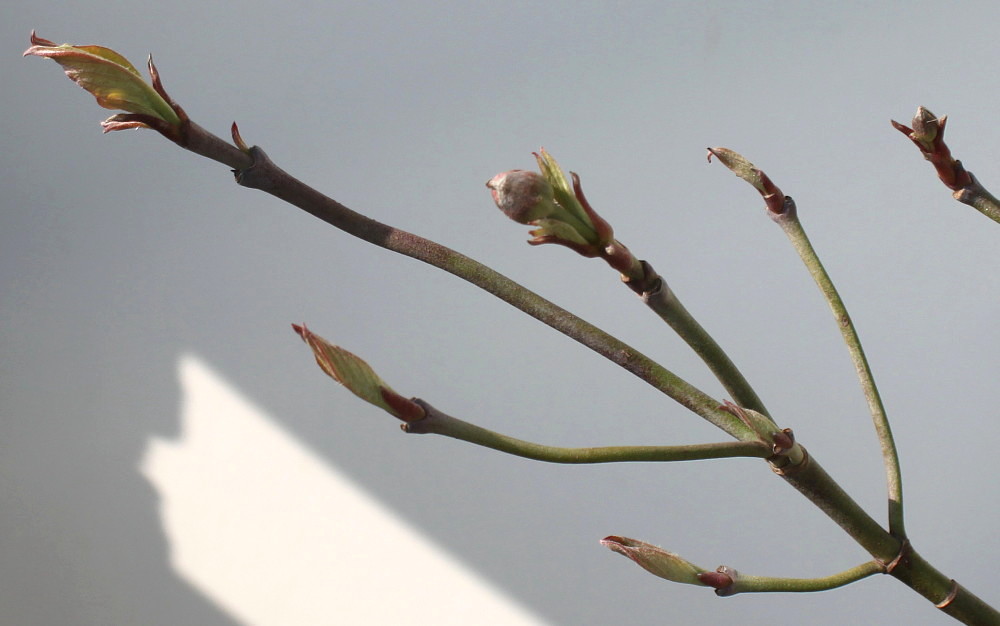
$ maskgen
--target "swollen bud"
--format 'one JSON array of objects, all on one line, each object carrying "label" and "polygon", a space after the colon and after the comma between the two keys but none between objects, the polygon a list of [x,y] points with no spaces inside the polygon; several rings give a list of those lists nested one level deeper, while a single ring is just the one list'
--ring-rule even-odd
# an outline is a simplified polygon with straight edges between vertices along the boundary
[{"label": "swollen bud", "polygon": [[714,156],[735,174],[757,188],[762,194],[766,193],[761,177],[761,171],[755,167],[752,163],[740,154],[728,148],[716,147],[718,148],[708,148],[708,161]]},{"label": "swollen bud", "polygon": [[393,390],[381,379],[367,363],[357,356],[313,333],[304,325],[300,326],[293,324],[293,329],[312,350],[317,364],[329,376],[341,384],[358,397],[386,411],[404,422],[411,422],[424,418],[426,411],[415,402],[402,396]]},{"label": "swollen bud", "polygon": [[543,176],[535,172],[523,170],[513,170],[498,174],[486,183],[497,206],[511,219],[522,224],[530,224],[536,220],[547,217],[560,210],[554,201],[553,188]]},{"label": "swollen bud", "polygon": [[912,128],[891,119],[892,126],[905,135],[918,147],[925,159],[931,162],[942,182],[953,191],[959,191],[973,183],[971,175],[965,170],[960,161],[953,158],[949,149],[944,140],[944,134],[947,116],[937,117],[927,109],[921,106],[917,110],[911,122]]},{"label": "swollen bud", "polygon": [[601,540],[602,545],[629,558],[651,573],[662,578],[675,582],[703,586],[711,586],[706,582],[702,581],[700,577],[708,571],[703,568],[699,567],[674,554],[654,545],[636,540],[618,536],[610,536]]},{"label": "swollen bud", "polygon": [[793,210],[795,206],[770,179],[767,175],[739,153],[726,148],[716,147],[718,148],[708,148],[708,162],[714,156],[735,174],[755,187],[764,199],[768,211],[773,219],[778,218]]},{"label": "swollen bud", "polygon": [[485,184],[489,188],[497,206],[514,221],[537,227],[529,233],[534,237],[528,243],[535,245],[546,243],[555,243],[569,247],[585,257],[606,256],[606,249],[614,240],[611,226],[596,213],[584,196],[577,176],[573,173],[573,185],[568,180],[556,161],[543,149],[535,155],[541,173],[519,170],[511,170],[497,175]]},{"label": "swollen bud", "polygon": [[939,119],[926,108],[919,106],[911,122],[912,129],[911,130],[910,138],[920,144],[929,151],[933,149],[935,140],[938,135],[939,130],[944,124],[946,120],[946,115]]}]

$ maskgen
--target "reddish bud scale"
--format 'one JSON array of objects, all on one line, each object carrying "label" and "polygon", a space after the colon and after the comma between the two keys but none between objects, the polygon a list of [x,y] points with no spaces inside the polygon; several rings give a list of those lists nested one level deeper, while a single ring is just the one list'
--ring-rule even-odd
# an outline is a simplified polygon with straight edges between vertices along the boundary
[{"label": "reddish bud scale", "polygon": [[733,580],[728,574],[719,572],[704,572],[697,575],[698,580],[706,585],[714,588],[719,592],[733,584]]},{"label": "reddish bud scale", "polygon": [[231,134],[234,144],[238,149],[246,154],[250,154],[250,147],[243,139],[240,133],[237,123],[234,121],[231,126]]},{"label": "reddish bud scale", "polygon": [[795,442],[793,433],[791,429],[787,428],[772,434],[773,445],[772,450],[775,455],[779,455],[786,454],[791,449]]},{"label": "reddish bud scale", "polygon": [[408,423],[422,419],[427,416],[425,410],[413,401],[400,395],[391,389],[383,388],[380,389],[382,397],[386,404],[390,406],[398,418],[403,421]]},{"label": "reddish bud scale", "polygon": [[586,198],[583,192],[579,176],[574,172],[570,172],[572,180],[574,194],[593,226],[597,239],[597,245],[605,247],[611,245],[614,240],[613,227],[605,220],[595,211]]}]

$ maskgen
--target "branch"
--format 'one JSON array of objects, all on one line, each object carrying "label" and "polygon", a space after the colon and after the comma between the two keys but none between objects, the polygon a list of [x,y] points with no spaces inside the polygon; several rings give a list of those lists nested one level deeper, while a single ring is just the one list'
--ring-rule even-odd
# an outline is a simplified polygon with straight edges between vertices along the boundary
[{"label": "branch", "polygon": [[[735,443],[700,446],[613,448],[592,455],[612,455],[639,461],[644,454],[680,458],[717,458],[728,453],[757,457],[763,450],[761,439],[770,439],[772,469],[814,503],[881,563],[886,563],[886,571],[926,597],[944,612],[968,624],[1000,624],[1000,613],[933,568],[897,536],[886,531],[846,494],[787,432],[770,433],[771,419],[753,410],[719,406],[717,402],[629,346],[485,266],[443,246],[360,215],[295,179],[273,164],[259,148],[246,146],[233,125],[235,148],[193,123],[165,92],[150,61],[151,89],[136,83],[137,70],[116,52],[96,46],[58,46],[33,34],[29,55],[50,56],[65,67],[67,75],[96,96],[101,105],[128,111],[105,120],[105,131],[142,127],[152,128],[187,149],[232,167],[241,185],[266,191],[366,241],[439,267],[476,285],[615,362],[739,440]],[[295,329],[313,348],[319,365],[361,397],[399,417],[409,429],[430,415],[430,405],[402,397],[386,386],[363,361],[341,348],[316,344],[318,338],[302,326]],[[557,459],[566,449],[550,448],[475,429],[461,420],[437,420],[454,433],[480,439],[485,444]],[[761,172],[739,157],[752,171],[736,171],[756,185],[773,213],[782,214],[785,198]],[[659,574],[697,576],[705,571],[680,561]]]},{"label": "branch", "polygon": [[878,573],[884,573],[887,567],[876,559],[829,577],[811,579],[766,577],[745,575],[728,566],[720,566],[714,571],[708,571],[676,554],[651,544],[622,536],[608,536],[600,542],[613,551],[629,558],[649,572],[673,582],[714,588],[717,596],[726,597],[742,593],[777,592],[812,592],[833,589]]},{"label": "branch", "polygon": [[768,215],[783,229],[822,293],[833,313],[852,360],[871,414],[881,450],[887,479],[889,527],[891,534],[901,539],[905,538],[901,473],[898,455],[887,416],[861,343],[847,310],[833,283],[812,246],[798,218],[795,204],[791,197],[786,195],[760,170],[738,153],[722,148],[710,149],[710,156],[715,155],[729,168],[756,187],[765,200]]},{"label": "branch", "polygon": [[984,188],[975,176],[969,171],[971,181],[969,184],[953,193],[953,197],[957,200],[974,208],[996,222],[1000,223],[1000,201]]},{"label": "branch", "polygon": [[[898,578],[951,615],[969,617],[971,623],[992,623],[981,620],[991,615],[1000,616],[996,611],[946,577],[913,552],[908,541],[902,541],[888,533],[860,507],[794,440],[789,431],[768,433],[769,419],[731,404],[724,407],[760,436],[759,442],[732,442],[686,446],[646,446],[573,449],[544,446],[508,437],[448,416],[421,400],[404,398],[390,387],[360,358],[312,333],[304,326],[293,325],[294,329],[312,349],[318,364],[325,372],[359,397],[401,419],[405,432],[441,434],[519,456],[557,463],[592,463],[638,461],[673,461],[742,456],[767,457],[774,470],[823,511],[884,566],[884,571]],[[653,573],[675,581],[710,586],[722,591],[732,583],[732,576],[707,571],[653,546],[610,536],[602,543],[631,558]]]},{"label": "branch", "polygon": [[[312,350],[317,363],[324,372],[363,400],[386,411],[401,421],[404,432],[418,434],[439,434],[514,455],[547,462],[573,464],[621,462],[657,462],[699,460],[715,458],[747,457],[766,458],[777,455],[788,455],[790,451],[766,440],[770,433],[766,432],[758,440],[672,446],[626,446],[587,448],[571,448],[547,446],[510,437],[475,425],[443,413],[421,399],[407,399],[394,390],[361,358],[313,333],[305,326],[293,325],[293,329]],[[791,437],[778,440],[790,444]],[[750,427],[755,423],[745,419]]]},{"label": "branch", "polygon": [[[688,311],[681,302],[674,291],[661,279],[656,281],[652,288],[643,291],[640,295],[646,305],[670,326],[705,363],[738,405],[769,416],[768,411],[754,389],[722,348]],[[647,263],[643,262],[644,267],[655,273]]]},{"label": "branch", "polygon": [[402,424],[402,428],[406,433],[423,434],[431,433],[453,438],[514,455],[535,460],[563,464],[590,464],[628,462],[670,462],[740,457],[765,458],[772,456],[772,449],[760,442],[750,441],[736,441],[715,443],[666,446],[623,446],[572,448],[548,446],[513,438],[464,421],[441,412],[423,400],[413,399],[427,412],[424,418]]},{"label": "branch", "polygon": [[701,578],[707,581],[715,581],[716,595],[726,597],[742,593],[756,593],[787,592],[800,593],[824,591],[838,588],[879,573],[885,573],[885,565],[877,560],[873,560],[836,574],[825,577],[810,578],[771,577],[747,575],[727,566],[721,566],[714,572],[715,576],[705,575]]},{"label": "branch", "polygon": [[886,572],[899,580],[927,599],[943,612],[965,624],[1000,626],[1000,612],[935,568],[914,550],[908,541],[901,540],[886,531],[859,506],[826,472],[812,457],[807,455],[806,460],[793,468],[775,471],[825,513],[878,561],[886,564]]},{"label": "branch", "polygon": [[798,218],[793,200],[783,214],[771,216],[785,232],[823,294],[836,320],[853,363],[873,420],[874,427],[878,438],[885,468],[888,493],[888,516],[890,533],[902,539],[906,537],[904,522],[903,497],[900,462],[888,418],[871,370],[855,328],[847,310],[833,283],[812,246]]}]

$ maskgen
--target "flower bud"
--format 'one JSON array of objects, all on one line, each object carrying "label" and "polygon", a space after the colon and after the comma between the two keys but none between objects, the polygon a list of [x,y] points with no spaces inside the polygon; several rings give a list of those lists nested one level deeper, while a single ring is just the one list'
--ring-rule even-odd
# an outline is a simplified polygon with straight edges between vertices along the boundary
[{"label": "flower bud", "polygon": [[946,116],[938,118],[926,108],[919,106],[911,122],[911,132],[910,136],[915,142],[919,142],[926,150],[930,151],[934,149],[934,142],[938,135],[940,128],[945,124]]},{"label": "flower bud", "polygon": [[944,144],[943,137],[947,116],[937,117],[924,107],[919,106],[911,121],[911,128],[892,120],[892,125],[915,143],[928,159],[933,155],[940,160],[945,157],[950,159],[950,153]]},{"label": "flower bud", "polygon": [[535,172],[520,170],[511,170],[497,175],[486,183],[497,206],[511,219],[522,224],[530,224],[536,220],[547,217],[560,210],[554,201],[553,188],[543,176]]},{"label": "flower bud", "polygon": [[944,140],[944,134],[947,116],[936,117],[927,109],[921,106],[917,110],[911,122],[912,129],[891,119],[892,126],[903,133],[918,147],[925,159],[931,162],[942,182],[953,191],[958,191],[974,183],[971,174],[966,171],[960,162],[952,157],[950,150]]},{"label": "flower bud", "polygon": [[520,223],[536,226],[530,233],[534,238],[528,241],[532,245],[554,243],[566,246],[587,257],[603,256],[607,247],[614,241],[612,227],[593,210],[584,196],[577,177],[574,173],[572,187],[557,162],[543,148],[535,156],[541,173],[519,170],[513,170],[499,174],[486,183],[496,204],[508,217]]}]

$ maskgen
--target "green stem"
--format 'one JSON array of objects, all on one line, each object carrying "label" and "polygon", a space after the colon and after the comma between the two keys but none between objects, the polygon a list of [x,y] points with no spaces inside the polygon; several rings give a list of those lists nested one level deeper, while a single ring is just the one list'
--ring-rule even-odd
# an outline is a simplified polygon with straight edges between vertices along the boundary
[{"label": "green stem", "polygon": [[626,446],[571,448],[544,445],[513,438],[464,421],[441,412],[423,400],[413,399],[427,412],[425,417],[402,425],[404,432],[420,434],[433,433],[457,439],[517,456],[547,462],[566,464],[591,464],[625,462],[667,462],[742,457],[765,458],[772,454],[771,448],[761,443],[736,441],[716,443],[667,446]]},{"label": "green stem", "polygon": [[836,574],[827,577],[815,578],[798,578],[754,576],[736,572],[733,578],[733,584],[721,590],[720,595],[728,596],[740,593],[783,592],[813,592],[834,589],[865,578],[872,575],[885,572],[885,565],[878,561],[873,560]]},{"label": "green stem", "polygon": [[879,442],[885,468],[888,492],[888,516],[890,533],[901,539],[906,537],[904,523],[901,473],[898,455],[886,413],[861,343],[847,310],[832,281],[811,244],[797,216],[794,203],[790,203],[788,209],[779,214],[771,214],[772,218],[781,226],[818,286],[832,311],[847,347],[854,365],[871,414]]},{"label": "green stem", "polygon": [[965,187],[953,193],[953,197],[958,201],[973,207],[994,221],[1000,223],[1000,201],[981,185],[972,173],[968,172],[973,182]]},{"label": "green stem", "polygon": [[738,405],[769,416],[765,406],[755,391],[723,349],[686,309],[669,286],[660,278],[654,288],[641,294],[643,301],[685,341],[710,369]]},{"label": "green stem", "polygon": [[981,626],[1000,626],[1000,612],[943,574],[910,548],[909,543],[889,533],[854,501],[825,471],[812,457],[806,454],[802,463],[775,471],[825,513],[872,556],[886,565],[886,572],[896,578],[933,603],[943,612],[966,624]]},{"label": "green stem", "polygon": [[666,282],[647,261],[640,260],[623,244],[616,239],[604,249],[603,259],[613,268],[620,271],[623,283],[639,296],[647,306],[671,327],[703,361],[738,405],[753,410],[770,418],[765,406],[752,387],[722,348],[700,324],[689,313]]}]

